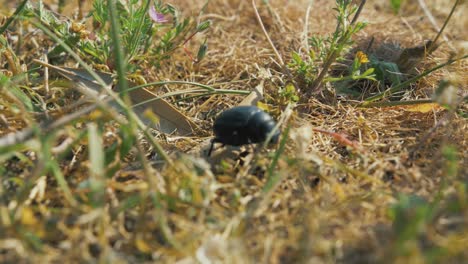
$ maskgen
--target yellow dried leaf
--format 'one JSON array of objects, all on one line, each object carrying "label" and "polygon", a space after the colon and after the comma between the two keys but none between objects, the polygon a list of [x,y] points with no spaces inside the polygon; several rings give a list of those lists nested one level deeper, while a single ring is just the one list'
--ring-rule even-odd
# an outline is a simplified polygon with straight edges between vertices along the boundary
[{"label": "yellow dried leaf", "polygon": [[218,182],[223,183],[230,183],[234,182],[234,178],[228,175],[221,175],[217,177]]},{"label": "yellow dried leaf", "polygon": [[411,112],[415,112],[426,113],[434,110],[441,109],[443,108],[436,103],[425,103],[423,104],[411,105],[406,107],[406,110]]},{"label": "yellow dried leaf", "polygon": [[4,227],[9,227],[11,226],[11,222],[9,216],[8,208],[4,206],[0,206],[0,224]]},{"label": "yellow dried leaf", "polygon": [[263,110],[268,112],[270,107],[266,104],[261,102],[257,102],[257,107]]},{"label": "yellow dried leaf", "polygon": [[23,225],[25,225],[32,226],[37,224],[37,220],[32,209],[27,207],[24,207],[21,212],[21,216],[20,220]]},{"label": "yellow dried leaf", "polygon": [[151,122],[154,124],[158,124],[160,122],[160,118],[150,109],[152,108],[146,108],[148,109],[144,110],[143,115],[145,117]]},{"label": "yellow dried leaf", "polygon": [[152,251],[152,250],[151,246],[147,243],[142,238],[138,237],[135,240],[135,245],[138,250],[143,253],[151,253]]},{"label": "yellow dried leaf", "polygon": [[84,24],[80,23],[72,22],[71,27],[70,26],[71,31],[75,33],[79,33],[81,31],[85,30],[85,28],[86,28]]},{"label": "yellow dried leaf", "polygon": [[103,118],[104,114],[101,110],[95,110],[91,112],[90,113],[87,118],[90,120],[98,120],[102,118]]},{"label": "yellow dried leaf", "polygon": [[344,192],[342,187],[338,184],[334,184],[332,188],[332,189],[339,201],[343,201],[346,197],[345,192]]}]

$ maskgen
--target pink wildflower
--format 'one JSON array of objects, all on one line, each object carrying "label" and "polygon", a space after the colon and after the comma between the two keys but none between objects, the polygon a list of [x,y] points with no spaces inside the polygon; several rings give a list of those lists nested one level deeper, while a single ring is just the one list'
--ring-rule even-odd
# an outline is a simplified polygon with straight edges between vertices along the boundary
[{"label": "pink wildflower", "polygon": [[165,18],[164,14],[160,13],[157,12],[154,6],[155,5],[152,5],[149,10],[149,12],[148,12],[151,19],[156,23],[164,23],[169,21],[167,20],[169,19]]}]

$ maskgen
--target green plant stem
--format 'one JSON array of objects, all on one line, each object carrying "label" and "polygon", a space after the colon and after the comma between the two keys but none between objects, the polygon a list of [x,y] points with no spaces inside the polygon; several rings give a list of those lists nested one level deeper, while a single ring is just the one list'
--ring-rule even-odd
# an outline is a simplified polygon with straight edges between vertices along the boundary
[{"label": "green plant stem", "polygon": [[333,49],[325,62],[319,75],[312,83],[310,92],[318,92],[319,89],[318,89],[323,80],[327,74],[330,67],[336,60],[342,50],[343,46],[342,44],[348,37],[349,31],[349,27],[353,26],[357,20],[366,2],[366,0],[362,0],[360,5],[352,21],[348,27],[348,28],[342,30],[346,30],[346,31],[343,35],[337,42],[339,48]]},{"label": "green plant stem", "polygon": [[355,24],[356,23],[358,18],[359,18],[360,14],[361,13],[366,2],[366,0],[363,0],[359,6],[357,11],[356,12],[356,13],[351,23],[351,25]]},{"label": "green plant stem", "polygon": [[145,84],[134,86],[128,89],[127,91],[131,92],[130,91],[142,88],[153,86],[165,85],[170,84],[184,84],[196,86],[203,88],[206,90],[211,91],[216,91],[216,89],[212,87],[207,85],[194,82],[184,81],[160,81],[158,82],[153,82]]},{"label": "green plant stem", "polygon": [[117,11],[116,4],[114,0],[108,0],[108,6],[110,18],[111,28],[110,32],[111,34],[112,44],[115,57],[117,76],[118,77],[119,89],[120,94],[124,100],[127,105],[131,105],[130,100],[128,96],[128,82],[126,78],[126,63],[120,37],[120,27],[118,23],[117,16],[118,16]]},{"label": "green plant stem", "polygon": [[290,126],[288,126],[283,133],[281,142],[280,143],[278,150],[276,151],[272,161],[267,171],[268,175],[267,182],[266,182],[264,187],[263,188],[263,192],[266,193],[270,192],[275,185],[277,184],[281,177],[276,171],[275,173],[275,169],[279,160],[279,158],[284,151],[285,147],[287,141],[290,128]]},{"label": "green plant stem", "polygon": [[29,0],[24,0],[24,1],[20,3],[15,11],[12,16],[9,17],[5,23],[0,29],[0,35],[4,33],[9,26],[18,16],[24,9],[25,6],[28,1]]},{"label": "green plant stem", "polygon": [[386,91],[370,97],[365,100],[360,106],[364,106],[364,107],[368,104],[375,101],[386,97],[387,96],[399,91],[405,87],[418,80],[425,76],[426,76],[435,71],[460,60],[462,60],[468,58],[468,54],[463,56],[455,59],[449,59],[447,62],[443,63],[416,76],[391,88]]},{"label": "green plant stem", "polygon": [[[146,137],[155,148],[156,152],[171,166],[173,166],[173,162],[169,157],[160,144],[156,141],[142,121],[138,117],[131,109],[131,101],[128,92],[128,82],[126,78],[126,63],[120,37],[120,29],[117,18],[117,13],[116,2],[113,0],[108,0],[108,4],[111,26],[111,35],[113,42],[113,48],[115,53],[116,67],[118,77],[119,91],[126,105],[125,109],[131,130],[134,135],[138,135],[138,127],[142,130]],[[141,156],[139,161],[146,162],[147,161],[139,150],[137,155]],[[150,178],[149,171],[147,170],[148,166],[144,165],[145,173],[148,179]]]},{"label": "green plant stem", "polygon": [[375,102],[363,105],[359,105],[357,106],[363,108],[380,107],[401,106],[404,105],[414,105],[430,103],[435,103],[435,101],[431,99],[423,99],[419,100],[403,101],[383,102]]},{"label": "green plant stem", "polygon": [[[325,78],[325,81],[327,82],[331,82],[348,81],[352,81],[364,79],[368,79],[371,77],[367,76],[364,76],[361,75],[357,76],[349,76],[339,77]],[[373,80],[375,79],[370,79]]]},{"label": "green plant stem", "polygon": [[133,105],[133,107],[135,107],[154,101],[173,96],[181,95],[191,93],[204,93],[202,94],[196,95],[192,97],[182,99],[184,100],[197,97],[207,96],[217,94],[235,94],[246,95],[252,92],[250,91],[235,90],[215,89],[216,90],[206,92],[206,90],[200,89],[191,89],[189,90],[177,91],[164,94],[164,95],[152,98],[141,102],[137,104]]},{"label": "green plant stem", "polygon": [[[141,34],[142,34],[141,29],[143,26],[145,17],[143,14],[140,19],[138,23],[138,29],[136,30],[136,34],[133,34],[131,46],[133,46],[129,49],[130,51],[129,57],[128,55],[129,61],[134,55],[134,54],[136,51],[137,42]],[[147,13],[150,5],[150,3],[153,1],[147,0],[145,4],[145,14]]]},{"label": "green plant stem", "polygon": [[453,14],[456,9],[457,5],[459,4],[460,0],[456,0],[452,8],[443,25],[429,47],[427,53],[430,54],[434,51],[437,47],[436,43],[439,38],[447,25]]}]

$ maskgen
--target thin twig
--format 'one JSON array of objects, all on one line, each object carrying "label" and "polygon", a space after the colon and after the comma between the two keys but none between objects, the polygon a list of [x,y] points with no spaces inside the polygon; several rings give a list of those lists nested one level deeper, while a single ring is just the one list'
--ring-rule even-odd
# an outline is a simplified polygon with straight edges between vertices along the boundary
[{"label": "thin twig", "polygon": [[[48,67],[44,67],[44,87],[46,92],[48,96],[50,95],[49,82],[49,69]],[[44,62],[48,64],[48,57],[46,53],[46,52],[42,55]]]},{"label": "thin twig", "polygon": [[279,61],[281,66],[284,67],[285,65],[284,61],[270,38],[268,33],[265,28],[256,6],[255,0],[252,0],[252,5],[257,19],[265,36],[266,36],[267,40],[274,52]]},{"label": "thin twig", "polygon": [[296,87],[297,87],[297,85],[294,80],[293,76],[281,56],[279,52],[276,48],[264,26],[263,22],[260,16],[254,0],[252,0],[252,5],[257,19],[261,27],[263,32],[267,39],[267,40],[274,52],[279,61],[280,67],[283,71],[288,77],[290,82]]},{"label": "thin twig", "polygon": [[304,26],[303,33],[303,41],[306,52],[307,53],[308,53],[310,48],[308,40],[308,34],[309,20],[311,8],[313,4],[313,0],[310,0],[306,10]]},{"label": "thin twig", "polygon": [[361,13],[366,2],[366,0],[363,0],[359,6],[358,9],[355,14],[351,23],[351,25],[354,25],[357,21],[357,20],[359,17]]},{"label": "thin twig", "polygon": [[439,31],[435,38],[433,40],[431,44],[428,49],[428,54],[430,54],[437,48],[437,44],[436,43],[439,38],[447,25],[453,14],[456,8],[460,1],[461,0],[456,0],[456,1],[453,6],[442,27]]},{"label": "thin twig", "polygon": [[[99,104],[95,103],[93,104],[62,117],[53,121],[45,121],[39,124],[39,130],[44,133],[48,133],[56,129],[68,124],[85,115],[88,114],[94,110],[99,108]],[[182,94],[195,93],[203,93],[200,95],[195,95],[194,97],[213,95],[220,94],[239,94],[244,95],[250,93],[249,91],[234,90],[216,89],[213,88],[213,92],[209,89],[189,89],[182,91],[178,91],[167,93],[158,97],[150,98],[147,100],[139,103],[132,106],[133,108],[153,101]],[[8,134],[0,137],[0,148],[8,148],[25,142],[29,140],[34,136],[35,128],[30,127],[17,132]],[[108,97],[102,100],[102,103],[106,105],[112,101],[112,98]],[[183,82],[182,83],[195,85],[197,83]],[[180,83],[177,81],[168,81],[168,83]],[[183,100],[187,100],[193,97],[187,97]],[[75,105],[77,108],[81,103]],[[35,61],[38,62],[43,62],[39,61]]]},{"label": "thin twig", "polygon": [[[40,131],[45,134],[72,122],[98,108],[98,104],[93,104],[77,111],[62,117],[52,122],[50,121],[46,121],[39,124],[39,129],[32,127],[24,129],[18,132],[8,134],[0,138],[0,148],[8,148],[25,142],[32,138],[37,131]],[[109,99],[106,101],[110,101],[110,97]]]},{"label": "thin twig", "polygon": [[[433,26],[436,30],[436,31],[441,32],[441,28],[437,23],[437,22],[429,9],[426,4],[425,0],[418,0],[418,2],[421,8],[424,12]],[[446,35],[442,35],[445,41],[452,50],[457,50],[453,46],[450,41],[447,37]],[[435,38],[434,40],[436,40]]]}]

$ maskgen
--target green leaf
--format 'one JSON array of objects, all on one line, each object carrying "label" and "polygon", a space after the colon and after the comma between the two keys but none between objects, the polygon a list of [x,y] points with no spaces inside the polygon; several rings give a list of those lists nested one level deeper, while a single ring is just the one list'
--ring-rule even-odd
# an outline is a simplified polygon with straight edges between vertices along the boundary
[{"label": "green leaf", "polygon": [[117,212],[124,212],[129,210],[129,209],[137,207],[139,204],[143,203],[144,197],[143,197],[139,194],[133,194],[135,195],[131,195],[123,200],[124,201],[121,201],[116,211]]},{"label": "green leaf", "polygon": [[292,59],[294,63],[298,64],[298,65],[302,63],[302,59],[298,53],[294,52],[292,54]]},{"label": "green leaf", "polygon": [[105,163],[106,167],[108,166],[115,161],[116,157],[117,149],[118,151],[118,144],[119,143],[115,142],[111,145],[112,146],[106,147],[105,152]]},{"label": "green leaf", "polygon": [[205,57],[208,47],[206,43],[206,38],[204,42],[202,45],[200,45],[197,55],[197,62],[199,62]]},{"label": "green leaf", "polygon": [[393,219],[393,227],[394,231],[397,236],[399,241],[403,242],[411,239],[415,239],[425,228],[427,223],[432,219],[432,208],[431,204],[421,197],[414,195],[405,195],[401,194],[397,203],[390,209],[390,215]]},{"label": "green leaf", "polygon": [[453,145],[447,145],[442,148],[442,152],[445,162],[445,176],[452,179],[455,179],[458,174],[459,170],[459,159],[458,155],[459,155],[457,147]]},{"label": "green leaf", "polygon": [[88,129],[89,150],[90,170],[90,181],[91,191],[90,196],[94,207],[98,207],[103,205],[105,201],[105,163],[104,151],[103,147],[102,134],[98,127],[95,123],[91,123],[87,125]]},{"label": "green leaf", "polygon": [[361,76],[367,77],[368,76],[372,75],[374,73],[375,69],[374,68],[370,68],[366,70]]},{"label": "green leaf", "polygon": [[401,83],[401,75],[400,71],[398,67],[395,63],[391,62],[381,61],[371,55],[370,58],[371,64],[370,64],[373,69],[374,67],[374,71],[376,75],[376,79],[382,82],[389,81],[391,82],[392,86],[393,86],[397,85]]},{"label": "green leaf", "polygon": [[24,93],[21,89],[16,86],[11,86],[10,88],[10,92],[19,100],[28,111],[33,112],[34,110],[34,106],[29,96]]},{"label": "green leaf", "polygon": [[120,132],[120,136],[122,141],[122,144],[120,150],[120,158],[123,159],[130,151],[134,146],[134,144],[136,140],[135,136],[132,132],[131,128],[128,126],[121,126]]},{"label": "green leaf", "polygon": [[212,21],[209,20],[205,21],[201,23],[197,26],[197,32],[201,32],[209,28],[211,24],[211,22]]},{"label": "green leaf", "polygon": [[90,169],[90,173],[96,177],[101,177],[104,173],[104,165],[105,159],[102,139],[100,131],[95,123],[89,123],[88,126],[89,151],[89,155],[91,164]]},{"label": "green leaf", "polygon": [[390,0],[390,3],[393,11],[396,15],[400,10],[401,6],[401,2],[403,1],[400,0]]}]

